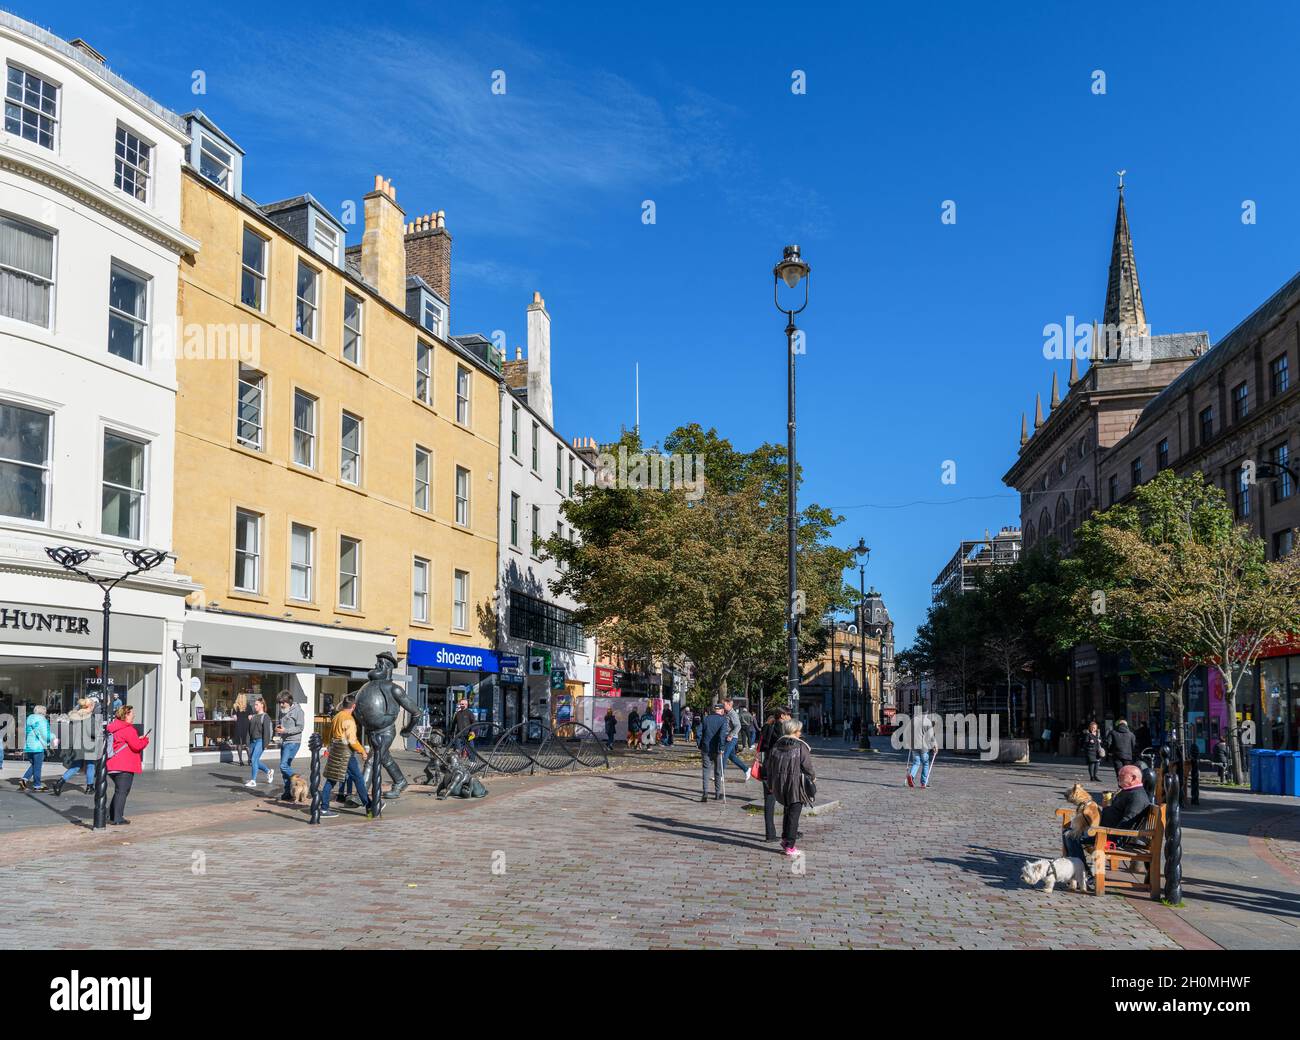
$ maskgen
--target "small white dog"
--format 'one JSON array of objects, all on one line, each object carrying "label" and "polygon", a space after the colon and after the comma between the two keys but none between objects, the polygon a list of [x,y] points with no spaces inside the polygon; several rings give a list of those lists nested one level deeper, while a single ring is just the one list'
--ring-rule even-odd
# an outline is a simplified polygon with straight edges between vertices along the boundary
[{"label": "small white dog", "polygon": [[1057,883],[1063,884],[1076,891],[1084,891],[1086,884],[1085,864],[1081,859],[1063,857],[1054,859],[1040,859],[1027,861],[1022,868],[1020,876],[1023,883],[1032,887],[1042,881],[1045,891],[1051,892]]}]

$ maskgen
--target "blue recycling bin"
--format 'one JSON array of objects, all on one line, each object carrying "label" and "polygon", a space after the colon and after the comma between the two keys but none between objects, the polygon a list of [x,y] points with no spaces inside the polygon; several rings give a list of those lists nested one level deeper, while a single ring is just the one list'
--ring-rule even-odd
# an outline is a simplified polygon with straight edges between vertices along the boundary
[{"label": "blue recycling bin", "polygon": [[1282,771],[1281,780],[1281,794],[1294,797],[1300,794],[1297,784],[1297,768],[1300,763],[1300,753],[1293,751],[1278,752]]},{"label": "blue recycling bin", "polygon": [[1282,760],[1277,750],[1265,749],[1257,752],[1261,757],[1260,776],[1260,792],[1269,795],[1280,795],[1282,791]]},{"label": "blue recycling bin", "polygon": [[1260,793],[1262,790],[1261,779],[1262,753],[1261,749],[1250,749],[1250,790],[1254,793]]}]

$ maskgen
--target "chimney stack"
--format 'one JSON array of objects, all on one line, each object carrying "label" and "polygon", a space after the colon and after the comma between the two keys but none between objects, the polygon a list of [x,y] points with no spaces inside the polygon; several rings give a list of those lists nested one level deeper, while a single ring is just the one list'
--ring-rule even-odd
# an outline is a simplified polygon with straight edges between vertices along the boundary
[{"label": "chimney stack", "polygon": [[550,318],[540,292],[534,292],[533,300],[527,308],[527,340],[528,362],[527,388],[529,405],[543,417],[547,423],[553,425],[552,394],[550,371]]},{"label": "chimney stack", "polygon": [[374,190],[364,196],[364,228],[361,247],[361,277],[385,299],[401,310],[405,309],[407,267],[406,255],[403,243],[404,212],[396,202],[395,191],[391,181],[376,174]]},{"label": "chimney stack", "polygon": [[408,275],[421,277],[450,307],[450,284],[451,238],[445,227],[445,211],[440,210],[419,217],[406,225],[404,242],[406,255],[406,266]]}]

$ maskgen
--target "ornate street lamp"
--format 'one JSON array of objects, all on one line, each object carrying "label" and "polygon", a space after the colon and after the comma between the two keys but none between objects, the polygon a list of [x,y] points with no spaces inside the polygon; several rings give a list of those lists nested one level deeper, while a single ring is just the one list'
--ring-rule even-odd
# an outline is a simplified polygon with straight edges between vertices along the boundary
[{"label": "ornate street lamp", "polygon": [[[774,267],[774,302],[778,310],[787,315],[787,370],[788,450],[787,455],[788,477],[787,530],[788,603],[787,608],[788,674],[789,700],[792,718],[799,719],[799,682],[798,626],[799,620],[796,565],[797,525],[795,343],[796,327],[794,317],[806,308],[809,295],[810,267],[802,260],[798,244],[784,247],[782,260]],[[803,303],[797,308],[782,306],[779,289],[782,282],[792,291],[803,280],[806,294]]]},{"label": "ornate street lamp", "polygon": [[863,701],[861,716],[860,746],[869,747],[868,727],[870,696],[866,659],[866,631],[867,625],[865,591],[865,566],[869,559],[870,549],[866,544],[864,538],[860,538],[859,544],[852,550],[859,560],[860,582],[860,619],[859,623],[860,649],[863,677],[862,697]]},{"label": "ornate street lamp", "polygon": [[167,552],[151,549],[125,549],[121,551],[131,569],[115,577],[96,576],[81,568],[92,556],[97,557],[99,553],[80,547],[59,546],[45,549],[47,555],[66,570],[84,577],[98,586],[103,592],[103,625],[100,688],[100,701],[102,720],[99,734],[95,783],[93,829],[100,830],[106,828],[107,808],[107,738],[106,727],[110,719],[110,699],[108,695],[111,598],[111,591],[124,580],[136,574],[156,568],[168,557]]}]

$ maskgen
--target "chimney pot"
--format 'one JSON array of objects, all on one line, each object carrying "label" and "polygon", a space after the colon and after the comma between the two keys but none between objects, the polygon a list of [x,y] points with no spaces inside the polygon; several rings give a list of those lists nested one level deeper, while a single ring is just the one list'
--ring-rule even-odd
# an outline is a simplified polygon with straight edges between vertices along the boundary
[{"label": "chimney pot", "polygon": [[515,360],[521,360],[523,356],[523,352],[521,347],[516,347]]}]

